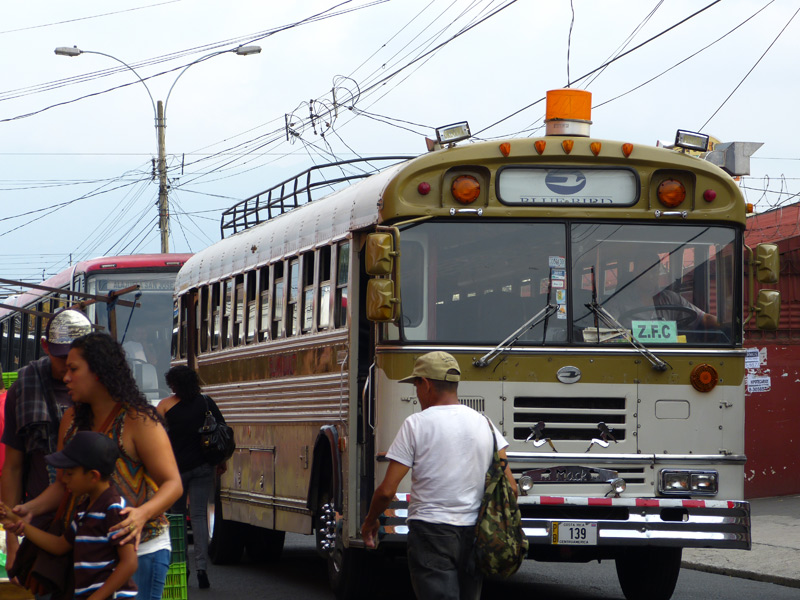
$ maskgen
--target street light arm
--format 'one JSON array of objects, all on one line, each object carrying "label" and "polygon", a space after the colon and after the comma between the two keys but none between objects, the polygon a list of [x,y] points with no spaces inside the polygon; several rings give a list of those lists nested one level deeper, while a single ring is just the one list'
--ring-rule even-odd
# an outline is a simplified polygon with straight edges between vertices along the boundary
[{"label": "street light arm", "polygon": [[190,63],[185,67],[181,71],[177,76],[170,87],[164,101],[164,106],[163,110],[164,114],[164,118],[166,118],[168,101],[173,89],[183,74],[191,67],[206,60],[225,53],[234,53],[243,56],[260,53],[261,49],[259,46],[240,46],[236,48],[214,52],[203,56]]},{"label": "street light arm", "polygon": [[98,51],[82,50],[75,47],[60,47],[55,50],[56,55],[67,56],[77,56],[81,54],[94,54],[104,56],[116,61],[124,66],[136,75],[136,76],[145,88],[151,101],[151,103],[154,113],[154,117],[157,121],[158,117],[155,101],[148,86],[145,81],[132,66],[120,59],[112,55]]}]

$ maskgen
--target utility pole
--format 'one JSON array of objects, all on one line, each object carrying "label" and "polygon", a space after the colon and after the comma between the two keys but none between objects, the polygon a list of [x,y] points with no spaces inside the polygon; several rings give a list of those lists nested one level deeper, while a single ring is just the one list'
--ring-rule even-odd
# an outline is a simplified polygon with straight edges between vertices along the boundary
[{"label": "utility pole", "polygon": [[166,125],[165,120],[163,103],[160,99],[157,103],[157,118],[156,122],[157,134],[158,156],[159,189],[158,202],[159,226],[161,245],[161,253],[169,253],[169,219],[168,188],[166,166],[165,133]]},{"label": "utility pole", "polygon": [[72,47],[58,47],[54,50],[56,55],[74,57],[84,54],[95,54],[107,57],[118,62],[134,73],[146,89],[154,110],[155,124],[157,135],[158,165],[159,184],[158,207],[161,253],[169,253],[169,218],[168,187],[166,161],[165,136],[166,123],[165,119],[166,107],[173,88],[182,75],[192,66],[208,59],[222,54],[233,53],[242,56],[261,53],[260,46],[239,46],[233,49],[213,52],[199,58],[185,66],[174,80],[167,94],[165,102],[155,102],[147,84],[134,68],[117,57],[102,52],[87,50],[82,50],[74,46]]}]

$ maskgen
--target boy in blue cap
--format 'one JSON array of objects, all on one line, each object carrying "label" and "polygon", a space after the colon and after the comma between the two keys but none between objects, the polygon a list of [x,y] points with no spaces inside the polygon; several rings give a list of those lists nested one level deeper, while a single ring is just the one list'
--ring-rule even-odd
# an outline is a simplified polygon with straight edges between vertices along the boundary
[{"label": "boy in blue cap", "polygon": [[[79,430],[61,451],[45,456],[47,464],[63,470],[63,482],[79,501],[75,518],[62,536],[55,536],[23,521],[24,535],[34,544],[52,554],[61,555],[73,548],[75,572],[75,597],[90,600],[101,600],[107,598],[136,598],[136,587],[131,578],[139,565],[133,544],[118,545],[109,529],[124,519],[120,512],[126,504],[110,482],[110,476],[114,472],[119,450],[113,440],[97,432]],[[22,520],[6,506],[0,504],[0,521],[5,525],[15,525]]]}]

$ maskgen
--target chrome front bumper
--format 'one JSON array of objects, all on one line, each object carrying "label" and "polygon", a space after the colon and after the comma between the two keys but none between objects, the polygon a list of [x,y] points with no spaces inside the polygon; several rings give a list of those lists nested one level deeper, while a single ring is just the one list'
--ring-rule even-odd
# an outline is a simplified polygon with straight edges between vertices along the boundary
[{"label": "chrome front bumper", "polygon": [[[563,521],[597,523],[597,547],[644,546],[661,546],[711,548],[751,549],[750,504],[744,501],[733,501],[653,498],[603,498],[540,496],[520,496],[518,500],[523,518],[523,528],[532,546],[553,546],[553,524]],[[382,519],[381,543],[403,543],[408,530],[405,521],[407,514],[408,494],[398,494]]]}]

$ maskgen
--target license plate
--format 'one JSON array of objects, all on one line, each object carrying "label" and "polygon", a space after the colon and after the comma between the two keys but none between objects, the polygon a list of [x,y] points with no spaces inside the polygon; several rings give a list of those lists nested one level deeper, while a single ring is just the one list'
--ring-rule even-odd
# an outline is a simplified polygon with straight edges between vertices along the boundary
[{"label": "license plate", "polygon": [[561,521],[552,523],[552,544],[559,545],[597,545],[597,523],[582,522],[578,521]]}]

